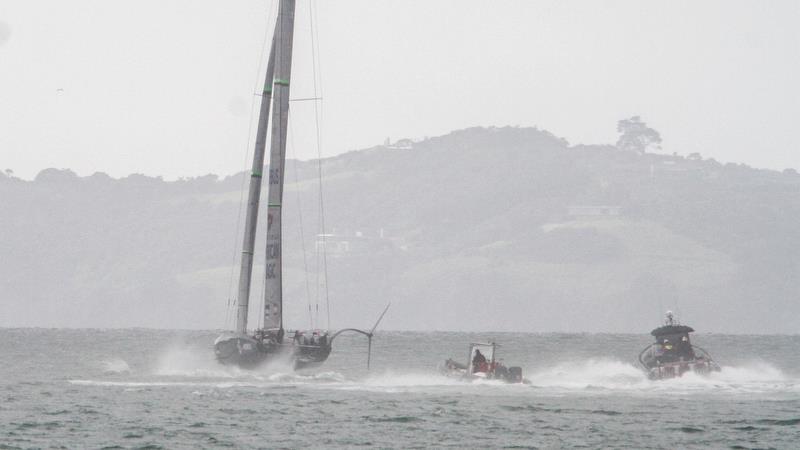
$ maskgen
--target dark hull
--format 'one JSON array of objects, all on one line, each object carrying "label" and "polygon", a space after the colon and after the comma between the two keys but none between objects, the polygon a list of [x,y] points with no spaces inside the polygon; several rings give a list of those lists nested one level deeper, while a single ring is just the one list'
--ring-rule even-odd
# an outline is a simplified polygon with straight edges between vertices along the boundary
[{"label": "dark hull", "polygon": [[296,369],[311,368],[319,366],[326,361],[331,351],[331,345],[324,346],[320,346],[293,345],[294,349],[293,352],[294,368]]},{"label": "dark hull", "polygon": [[237,366],[243,368],[251,369],[272,361],[286,361],[292,364],[294,369],[299,369],[319,366],[327,359],[331,351],[330,345],[302,345],[296,342],[284,343],[265,342],[257,340],[250,336],[221,336],[214,344],[215,356],[221,364]]},{"label": "dark hull", "polygon": [[700,375],[708,375],[712,372],[716,372],[720,371],[720,367],[712,361],[706,360],[694,360],[683,362],[665,363],[646,368],[648,376],[651,380],[660,380],[678,378],[687,373],[692,373]]},{"label": "dark hull", "polygon": [[660,344],[652,344],[641,351],[639,358],[639,362],[651,380],[659,380],[677,378],[682,376],[687,373],[692,373],[700,375],[707,375],[711,373],[721,371],[720,367],[705,350],[699,347],[689,344],[691,350],[682,355],[659,353]]}]

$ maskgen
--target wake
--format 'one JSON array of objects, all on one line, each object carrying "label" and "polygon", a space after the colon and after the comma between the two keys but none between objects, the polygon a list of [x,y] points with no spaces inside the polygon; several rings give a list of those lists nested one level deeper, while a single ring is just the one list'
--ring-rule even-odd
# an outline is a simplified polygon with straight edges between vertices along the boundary
[{"label": "wake", "polygon": [[224,365],[220,363],[205,349],[188,348],[176,346],[166,350],[160,357],[152,375],[160,377],[192,379],[208,379],[239,380],[247,386],[257,386],[265,384],[290,384],[336,382],[344,382],[344,377],[336,372],[326,371],[310,374],[295,372],[293,368],[293,362],[289,356],[271,360],[255,368],[249,369],[243,369],[237,366]]},{"label": "wake", "polygon": [[113,358],[102,361],[101,365],[104,374],[118,374],[129,373],[131,369],[126,361],[120,358]]},{"label": "wake", "polygon": [[722,370],[705,376],[692,373],[688,373],[678,378],[654,381],[648,379],[642,370],[632,364],[614,360],[594,359],[589,361],[559,363],[551,368],[529,371],[529,378],[533,386],[540,389],[565,392],[591,390],[617,392],[660,393],[664,391],[677,392],[694,392],[698,391],[715,392],[742,393],[800,392],[800,380],[790,378],[777,368],[764,362],[755,362],[739,366],[722,366]]},{"label": "wake", "polygon": [[345,377],[337,372],[325,371],[314,373],[302,373],[294,371],[292,362],[288,357],[274,360],[253,369],[246,369],[220,364],[207,349],[176,345],[163,351],[150,367],[137,367],[133,369],[122,358],[113,358],[100,361],[98,365],[105,377],[100,379],[77,379],[67,380],[70,384],[81,386],[122,387],[137,390],[147,388],[189,387],[226,389],[231,388],[254,388],[296,384],[340,383],[345,381]]},{"label": "wake", "polygon": [[126,361],[116,358],[100,361],[105,377],[96,380],[78,379],[69,381],[73,385],[116,387],[139,389],[150,387],[195,387],[224,389],[237,388],[264,388],[286,386],[305,386],[311,388],[398,393],[407,392],[463,392],[476,393],[529,392],[533,395],[558,395],[596,393],[604,394],[661,395],[666,391],[674,393],[800,393],[800,380],[786,375],[779,369],[765,362],[757,362],[736,366],[723,366],[721,371],[704,376],[688,373],[679,378],[657,381],[649,380],[641,369],[630,363],[609,359],[596,359],[560,362],[548,367],[539,367],[522,371],[524,376],[531,383],[527,385],[509,384],[496,380],[466,380],[444,376],[433,368],[429,371],[406,372],[389,369],[379,372],[345,375],[335,371],[295,372],[289,359],[271,361],[255,369],[242,369],[238,367],[221,365],[207,350],[177,345],[167,349],[157,358],[152,367],[133,371]]}]

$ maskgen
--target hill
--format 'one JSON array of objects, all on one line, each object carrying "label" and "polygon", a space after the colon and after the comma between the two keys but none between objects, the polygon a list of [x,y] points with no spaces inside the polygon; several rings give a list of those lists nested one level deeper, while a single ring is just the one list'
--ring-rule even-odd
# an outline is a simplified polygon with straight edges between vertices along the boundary
[{"label": "hill", "polygon": [[[748,333],[796,333],[800,325],[800,176],[793,170],[778,172],[690,157],[624,151],[612,146],[572,146],[542,129],[505,127],[468,129],[417,142],[406,141],[323,159],[328,285],[318,284],[319,212],[317,161],[290,161],[285,194],[286,321],[289,326],[308,326],[308,303],[325,308],[324,291],[330,292],[332,326],[367,326],[388,300],[394,303],[385,325],[396,329],[648,332],[666,308],[678,309],[684,319],[700,330]],[[221,179],[214,175],[171,182],[138,174],[115,180],[101,173],[82,178],[67,170],[46,169],[31,182],[0,174],[0,326],[222,328],[231,291],[231,266],[238,262],[239,240],[237,222],[244,172]],[[253,302],[258,304],[259,282],[255,281]]]}]

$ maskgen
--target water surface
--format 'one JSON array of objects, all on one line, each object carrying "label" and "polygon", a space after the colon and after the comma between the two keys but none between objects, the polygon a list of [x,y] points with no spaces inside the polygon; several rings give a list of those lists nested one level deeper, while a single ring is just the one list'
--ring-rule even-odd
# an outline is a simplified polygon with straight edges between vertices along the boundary
[{"label": "water surface", "polygon": [[[372,371],[366,372],[366,340],[356,336],[337,339],[331,358],[322,368],[294,373],[281,361],[252,371],[220,366],[214,361],[211,346],[216,333],[184,331],[0,329],[0,448],[274,448],[375,446],[389,448],[437,447],[534,448],[573,447],[600,448],[797,448],[800,434],[800,336],[739,336],[699,334],[694,341],[711,352],[724,369],[708,378],[692,376],[661,382],[649,381],[633,363],[639,350],[650,342],[649,336],[604,334],[440,333],[383,332],[374,341]],[[504,346],[498,352],[507,365],[520,365],[531,385],[507,385],[496,382],[464,382],[439,376],[436,367],[447,356],[465,360],[468,342],[493,339]]]}]

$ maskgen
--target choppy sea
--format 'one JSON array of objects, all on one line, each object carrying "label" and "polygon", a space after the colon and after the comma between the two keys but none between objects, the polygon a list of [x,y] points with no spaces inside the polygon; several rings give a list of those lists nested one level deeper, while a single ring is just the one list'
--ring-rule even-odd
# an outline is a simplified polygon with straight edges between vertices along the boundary
[{"label": "choppy sea", "polygon": [[[217,365],[212,355],[213,331],[0,329],[0,449],[31,448],[347,448],[372,446],[382,448],[800,448],[800,336],[757,336],[698,334],[693,341],[712,353],[723,369],[707,378],[692,376],[666,381],[649,381],[635,365],[636,354],[651,341],[648,335],[400,332],[379,332],[374,341],[371,371],[366,370],[366,340],[357,336],[337,338],[331,358],[321,368],[293,373],[285,363],[275,363],[252,371]],[[508,385],[491,381],[465,382],[440,376],[436,368],[447,356],[465,360],[468,342],[490,340],[500,343],[499,356],[508,365],[520,365],[531,385]]]}]

